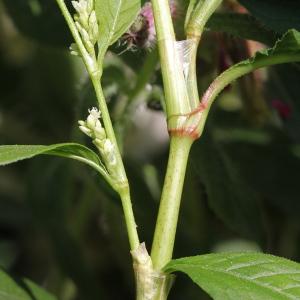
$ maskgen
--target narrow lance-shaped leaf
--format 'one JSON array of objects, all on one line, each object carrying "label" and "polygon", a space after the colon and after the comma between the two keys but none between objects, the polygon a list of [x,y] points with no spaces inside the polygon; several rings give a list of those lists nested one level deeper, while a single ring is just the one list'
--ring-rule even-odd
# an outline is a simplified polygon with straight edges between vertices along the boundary
[{"label": "narrow lance-shaped leaf", "polygon": [[56,297],[49,294],[49,293],[38,286],[31,281],[27,279],[20,281],[21,280],[16,281],[7,275],[7,274],[0,270],[0,299],[3,300],[56,300]]},{"label": "narrow lance-shaped leaf", "polygon": [[184,258],[171,261],[165,268],[165,272],[181,271],[188,275],[195,283],[212,296],[214,300],[235,300],[239,299],[248,300],[264,300],[268,299],[277,300],[292,300],[300,299],[300,266],[299,264],[286,259],[270,255],[259,253],[224,253],[220,254],[211,254]]},{"label": "narrow lance-shaped leaf", "polygon": [[0,166],[10,164],[18,161],[35,157],[35,156],[44,154],[64,157],[71,158],[84,163],[90,166],[96,170],[111,184],[112,184],[111,180],[104,166],[101,162],[97,154],[90,149],[82,145],[74,143],[65,143],[61,144],[55,144],[46,146],[44,145],[8,145],[0,146]]},{"label": "narrow lance-shaped leaf", "polygon": [[138,13],[141,6],[141,0],[95,0],[95,8],[99,24],[99,59],[101,64],[105,53],[108,47],[118,40],[128,29],[135,19]]}]

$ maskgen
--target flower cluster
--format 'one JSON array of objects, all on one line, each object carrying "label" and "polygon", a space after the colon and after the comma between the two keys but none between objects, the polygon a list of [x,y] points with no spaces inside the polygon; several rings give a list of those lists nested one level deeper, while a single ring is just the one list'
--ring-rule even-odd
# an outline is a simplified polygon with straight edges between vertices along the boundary
[{"label": "flower cluster", "polygon": [[[127,46],[127,49],[135,50],[140,48],[151,49],[153,48],[156,42],[156,33],[153,13],[152,6],[151,2],[146,2],[142,8],[137,18],[133,24],[126,33],[125,33],[121,39],[120,44]],[[177,8],[174,0],[169,1],[172,16],[176,15]]]},{"label": "flower cluster", "polygon": [[[96,13],[94,9],[94,0],[79,0],[77,1],[72,1],[72,4],[76,11],[76,13],[74,16],[75,24],[79,33],[80,33],[83,43],[88,53],[93,56],[95,55],[95,45],[98,39],[99,32],[99,28],[97,20]],[[70,48],[71,54],[76,55],[80,55],[76,44],[72,44]]]},{"label": "flower cluster", "polygon": [[108,140],[105,130],[102,125],[100,121],[101,114],[97,108],[92,108],[89,112],[89,114],[85,122],[81,120],[78,122],[80,130],[88,136],[93,139],[93,143],[95,144],[99,151],[104,162],[106,167],[110,173],[113,173],[114,167],[116,166],[117,162],[114,145],[109,138]]}]

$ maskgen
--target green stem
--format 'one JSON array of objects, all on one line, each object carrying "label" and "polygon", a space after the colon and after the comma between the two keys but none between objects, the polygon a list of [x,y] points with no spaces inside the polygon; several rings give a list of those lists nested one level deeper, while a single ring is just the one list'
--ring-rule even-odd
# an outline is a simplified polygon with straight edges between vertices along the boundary
[{"label": "green stem", "polygon": [[135,250],[139,245],[139,240],[135,221],[130,197],[129,186],[122,158],[118,146],[109,113],[103,93],[100,81],[101,75],[100,69],[95,58],[90,56],[85,47],[71,15],[70,14],[65,4],[64,0],[56,0],[58,5],[59,6],[72,34],[81,54],[93,84],[101,113],[106,134],[108,139],[114,144],[117,162],[117,174],[118,182],[114,182],[112,185],[120,195],[124,212],[131,250]]},{"label": "green stem", "polygon": [[202,113],[201,119],[197,129],[199,136],[202,133],[212,104],[217,97],[223,89],[231,83],[239,78],[256,70],[257,69],[273,65],[287,63],[291,62],[300,61],[300,54],[292,54],[272,56],[268,56],[263,59],[251,63],[247,61],[242,62],[230,68],[217,77],[211,84],[204,94],[201,101],[205,109]]},{"label": "green stem", "polygon": [[191,41],[190,47],[189,66],[186,79],[187,87],[191,108],[192,110],[196,109],[199,104],[200,99],[199,98],[198,86],[197,71],[196,58],[197,60],[197,52],[200,41],[200,37],[192,37],[188,35],[187,39]]},{"label": "green stem", "polygon": [[128,234],[131,251],[135,250],[139,247],[140,243],[137,231],[137,225],[136,225],[132,207],[132,203],[131,200],[129,186],[125,187],[119,192],[120,194],[123,210]]},{"label": "green stem", "polygon": [[120,195],[122,203],[129,239],[131,250],[136,249],[139,245],[139,240],[134,216],[131,201],[128,181],[127,178],[122,158],[118,146],[113,127],[110,117],[109,113],[103,93],[101,85],[98,77],[92,77],[92,81],[96,94],[103,121],[107,136],[114,145],[116,151],[118,181],[116,184],[116,190]]},{"label": "green stem", "polygon": [[196,37],[201,38],[203,32],[205,27],[205,25],[210,17],[212,15],[222,2],[223,0],[203,0],[198,2],[198,3],[191,14],[190,18],[186,27],[186,32],[188,36]]},{"label": "green stem", "polygon": [[179,211],[183,186],[189,153],[193,141],[188,137],[172,137],[171,140],[168,166],[163,189],[157,221],[155,231],[151,254],[154,270],[160,270],[171,260],[173,251]]},{"label": "green stem", "polygon": [[161,66],[165,92],[166,108],[168,117],[175,115],[187,113],[191,110],[188,97],[184,76],[182,63],[180,59],[178,50],[177,48],[169,4],[169,0],[152,0],[153,9],[156,29]]},{"label": "green stem", "polygon": [[190,40],[189,48],[190,46],[189,63],[188,61],[189,67],[187,77],[187,86],[190,102],[193,110],[197,107],[199,103],[199,94],[198,90],[197,81],[196,64],[197,52],[201,37],[203,33],[205,25],[210,17],[222,2],[222,0],[201,0],[196,6],[192,12],[193,3],[191,3],[191,7],[188,7],[191,11],[188,16],[186,27],[187,40]]},{"label": "green stem", "polygon": [[101,113],[101,115],[107,136],[115,146],[117,159],[118,171],[118,177],[121,185],[127,185],[127,178],[122,159],[118,146],[115,135],[113,127],[108,109],[101,85],[100,80],[96,77],[91,77],[93,85],[96,95]]}]

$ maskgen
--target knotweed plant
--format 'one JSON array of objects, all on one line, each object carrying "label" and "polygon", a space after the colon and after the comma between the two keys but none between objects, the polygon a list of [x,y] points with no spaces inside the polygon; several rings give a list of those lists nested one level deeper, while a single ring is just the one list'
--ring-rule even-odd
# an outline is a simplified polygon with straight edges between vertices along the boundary
[{"label": "knotweed plant", "polygon": [[[202,135],[212,104],[223,89],[239,78],[260,68],[272,65],[300,61],[300,33],[293,28],[281,36],[273,47],[259,52],[254,56],[229,67],[214,80],[202,95],[198,93],[196,66],[197,51],[206,25],[209,19],[222,4],[222,0],[190,0],[186,13],[184,28],[186,38],[181,41],[176,40],[172,17],[177,12],[176,2],[165,0],[153,0],[142,4],[140,0],[79,0],[71,1],[74,10],[69,10],[69,0],[55,0],[68,26],[74,41],[70,47],[70,53],[83,60],[96,96],[94,106],[78,122],[79,130],[90,139],[97,152],[83,145],[74,143],[56,144],[48,146],[34,146],[24,145],[0,147],[0,164],[4,165],[41,154],[47,154],[72,158],[90,166],[99,174],[120,197],[125,219],[136,282],[136,300],[166,300],[170,290],[175,283],[173,272],[180,271],[185,273],[215,300],[258,299],[300,299],[299,264],[282,258],[260,253],[231,253],[209,254],[172,260],[175,237],[187,164],[191,147]],[[109,47],[116,43],[129,50],[144,48],[151,49],[158,48],[165,98],[164,106],[170,139],[169,157],[151,250],[139,237],[138,230],[144,224],[136,224],[134,213],[132,207],[130,186],[101,84],[105,55]],[[53,299],[48,294],[39,293],[34,300]],[[13,299],[13,289],[5,291],[9,297],[4,299]],[[19,297],[15,299],[30,299]],[[33,290],[38,288],[32,285]]]}]

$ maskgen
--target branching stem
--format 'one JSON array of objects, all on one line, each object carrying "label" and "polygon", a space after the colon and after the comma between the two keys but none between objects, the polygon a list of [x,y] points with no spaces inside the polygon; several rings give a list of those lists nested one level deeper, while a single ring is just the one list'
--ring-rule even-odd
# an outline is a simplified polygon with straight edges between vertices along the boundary
[{"label": "branching stem", "polygon": [[195,138],[196,126],[200,122],[195,114],[195,124],[193,124],[194,118],[189,118],[189,114],[196,110],[199,104],[196,71],[196,58],[197,50],[204,25],[210,16],[223,0],[210,0],[200,1],[201,5],[196,5],[196,10],[191,15],[191,20],[187,29],[188,37],[193,40],[191,52],[187,80],[184,76],[182,63],[180,61],[176,47],[176,42],[168,0],[152,0],[156,28],[162,73],[163,74],[167,113],[171,138],[169,160],[160,205],[152,247],[151,256],[155,270],[161,270],[168,261],[171,260],[173,251],[183,186],[189,153],[190,149]]},{"label": "branching stem", "polygon": [[91,79],[94,88],[101,113],[106,134],[108,138],[114,146],[117,163],[117,175],[118,181],[113,183],[113,186],[120,195],[122,203],[129,239],[131,250],[135,250],[140,245],[132,207],[128,182],[122,159],[118,146],[110,116],[100,82],[102,72],[100,66],[97,62],[95,57],[91,57],[87,51],[83,43],[80,35],[77,29],[73,19],[66,6],[64,0],[56,0],[67,23],[79,50]]}]

